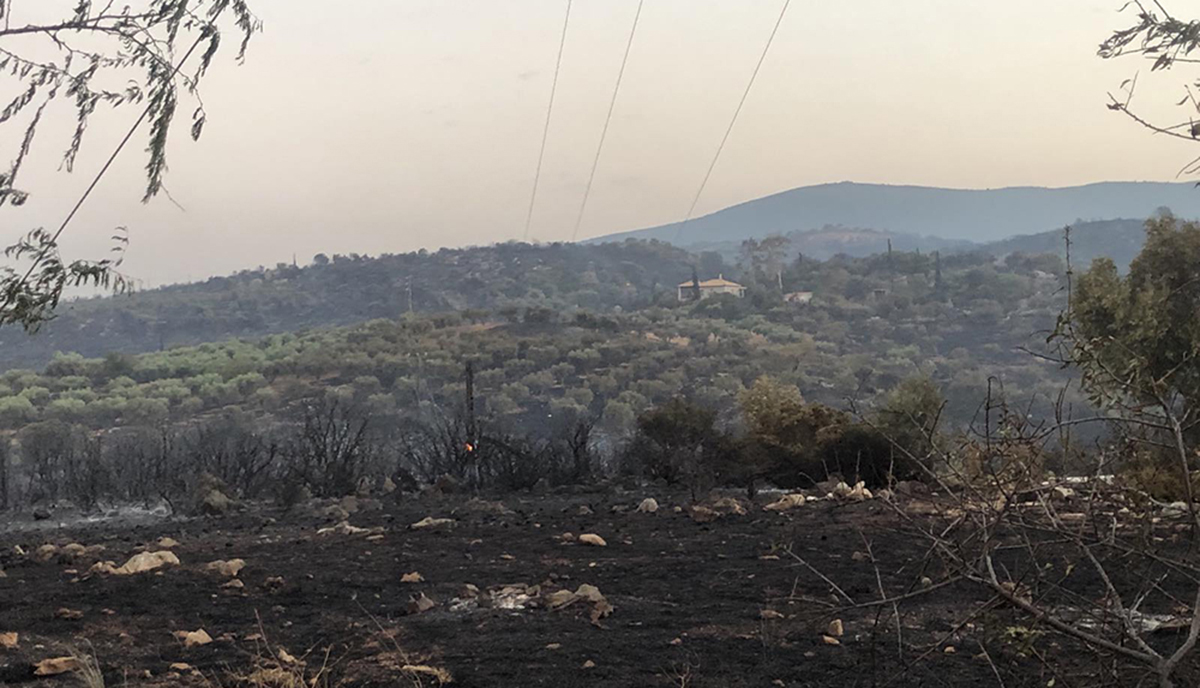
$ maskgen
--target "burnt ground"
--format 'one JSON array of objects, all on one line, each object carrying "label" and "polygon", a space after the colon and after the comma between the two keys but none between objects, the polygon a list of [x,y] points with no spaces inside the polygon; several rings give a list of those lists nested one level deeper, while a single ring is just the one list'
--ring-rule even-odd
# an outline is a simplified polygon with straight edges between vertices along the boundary
[{"label": "burnt ground", "polygon": [[[287,514],[263,505],[218,519],[82,524],[46,530],[0,529],[0,632],[19,632],[18,647],[0,650],[0,682],[29,687],[80,685],[77,677],[34,678],[32,664],[77,648],[97,656],[109,686],[167,685],[236,686],[280,648],[305,661],[309,677],[324,664],[329,686],[429,686],[435,681],[399,670],[402,664],[424,664],[450,671],[455,686],[839,686],[1093,686],[1088,655],[1045,638],[1010,633],[1017,614],[970,584],[950,584],[905,602],[900,633],[883,607],[844,608],[827,582],[781,549],[787,545],[857,603],[878,599],[880,580],[890,596],[913,590],[924,576],[936,583],[943,573],[926,565],[926,543],[899,529],[897,514],[879,500],[850,504],[820,501],[781,515],[752,504],[749,512],[702,524],[672,508],[686,501],[682,495],[615,491],[501,498],[511,514],[466,510],[462,496],[405,497],[350,516],[355,527],[382,528],[381,535],[316,534],[330,522],[310,510]],[[511,584],[539,585],[543,594],[586,583],[598,587],[616,611],[593,624],[587,602],[552,611],[536,602],[522,610],[451,603],[468,583],[484,591]],[[43,543],[104,545],[103,558],[120,563],[166,536],[176,539],[181,566],[126,577],[89,572],[91,560],[42,562],[14,553],[17,546],[30,553]],[[243,558],[242,589],[222,587],[226,579],[203,569],[209,561]],[[204,629],[215,641],[187,649],[173,633]],[[608,542],[605,548],[564,541],[562,533],[597,533]],[[414,531],[408,526],[428,516],[454,518],[454,526]],[[422,614],[409,609],[411,597],[422,592],[438,605]],[[842,619],[845,632],[836,646],[822,638],[834,618]],[[663,505],[656,514],[632,511],[648,493]],[[74,620],[55,615],[62,607],[83,614]],[[419,572],[425,582],[401,583],[408,572]]]}]

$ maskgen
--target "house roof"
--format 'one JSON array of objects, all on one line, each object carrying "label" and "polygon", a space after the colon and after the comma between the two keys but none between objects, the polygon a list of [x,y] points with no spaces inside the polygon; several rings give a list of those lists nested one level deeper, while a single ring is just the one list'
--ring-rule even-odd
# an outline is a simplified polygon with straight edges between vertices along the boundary
[{"label": "house roof", "polygon": [[[721,278],[712,279],[699,282],[700,288],[735,287],[740,288],[743,285]],[[679,284],[679,288],[684,288],[693,287],[694,283],[690,280]]]}]

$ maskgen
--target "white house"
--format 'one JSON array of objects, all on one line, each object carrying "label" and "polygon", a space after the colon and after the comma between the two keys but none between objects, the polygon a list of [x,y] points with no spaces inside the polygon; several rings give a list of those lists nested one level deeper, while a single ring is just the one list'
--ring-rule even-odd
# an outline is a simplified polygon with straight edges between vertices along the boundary
[{"label": "white house", "polygon": [[[740,284],[724,279],[721,274],[718,278],[699,282],[699,298],[703,299],[718,294],[732,294],[738,298],[743,298],[747,289]],[[687,301],[696,299],[695,289],[696,285],[691,280],[678,285],[678,301]]]}]

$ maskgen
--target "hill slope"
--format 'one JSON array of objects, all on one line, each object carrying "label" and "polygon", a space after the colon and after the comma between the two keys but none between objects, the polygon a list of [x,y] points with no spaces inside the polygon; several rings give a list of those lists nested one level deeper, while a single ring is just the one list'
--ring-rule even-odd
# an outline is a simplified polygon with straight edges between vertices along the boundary
[{"label": "hill slope", "polygon": [[[1109,257],[1124,271],[1140,252],[1145,240],[1145,224],[1143,220],[1119,219],[1078,224],[1072,227],[1072,239],[1071,260],[1077,268],[1086,268],[1098,257]],[[998,257],[1013,253],[1038,254],[1054,254],[1065,258],[1065,246],[1063,230],[1053,230],[1036,234],[1018,236],[985,245],[981,249]]]},{"label": "hill slope", "polygon": [[990,190],[968,190],[847,183],[803,187],[743,203],[691,221],[678,237],[679,223],[599,237],[591,242],[621,241],[628,238],[655,239],[676,243],[686,248],[817,229],[832,225],[869,228],[876,230],[975,242],[997,241],[1015,235],[1054,230],[1082,219],[1145,218],[1164,205],[1183,218],[1200,217],[1200,192],[1191,184],[1109,182],[1061,189],[1018,187]]}]

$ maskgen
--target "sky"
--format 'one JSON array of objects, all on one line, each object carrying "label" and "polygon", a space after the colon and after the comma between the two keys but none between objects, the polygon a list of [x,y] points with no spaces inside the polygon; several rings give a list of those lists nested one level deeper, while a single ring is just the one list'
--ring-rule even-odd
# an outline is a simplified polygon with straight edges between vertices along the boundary
[{"label": "sky", "polygon": [[[199,143],[189,141],[183,119],[170,147],[167,186],[178,205],[163,197],[142,206],[145,131],[121,157],[63,238],[67,257],[103,256],[114,226],[127,226],[131,242],[123,269],[147,287],[297,259],[302,265],[318,252],[376,254],[522,239],[567,0],[250,0],[264,24],[241,67],[226,50],[202,86],[209,123]],[[1109,180],[1173,180],[1192,152],[1185,143],[1154,136],[1105,108],[1109,93],[1141,69],[1139,100],[1152,109],[1177,99],[1185,74],[1151,74],[1139,60],[1102,61],[1095,55],[1099,41],[1134,18],[1118,12],[1122,0],[793,0],[724,153],[697,207],[697,215],[798,186],[845,181],[975,188],[1072,185]],[[579,238],[679,221],[687,211],[783,5],[783,0],[647,0]],[[570,240],[638,0],[574,0],[530,240]],[[98,114],[73,175],[59,170],[59,157],[70,136],[69,112],[51,113],[21,184],[34,195],[23,209],[0,209],[0,240],[39,226],[56,227],[137,115],[131,108]],[[22,131],[0,124],[0,158],[11,158]],[[74,2],[35,0],[40,13]],[[20,22],[23,0],[16,0],[13,23]]]}]

